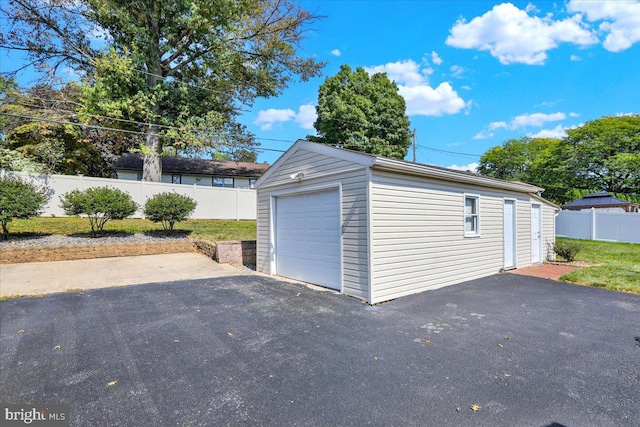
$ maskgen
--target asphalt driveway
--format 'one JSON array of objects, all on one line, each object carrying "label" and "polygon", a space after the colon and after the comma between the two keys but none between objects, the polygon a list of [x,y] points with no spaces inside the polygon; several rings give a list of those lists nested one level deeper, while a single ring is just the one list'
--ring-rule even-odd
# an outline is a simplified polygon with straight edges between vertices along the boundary
[{"label": "asphalt driveway", "polygon": [[400,299],[373,308],[352,298],[258,276],[227,277],[60,294],[0,301],[0,403],[70,403],[72,425],[162,426],[167,425],[293,425],[576,426],[639,425],[640,407],[640,297],[528,277],[505,274]]}]

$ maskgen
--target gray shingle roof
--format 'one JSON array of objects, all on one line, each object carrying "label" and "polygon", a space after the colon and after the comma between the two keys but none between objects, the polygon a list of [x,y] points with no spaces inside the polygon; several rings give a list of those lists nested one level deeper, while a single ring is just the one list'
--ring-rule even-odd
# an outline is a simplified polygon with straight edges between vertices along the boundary
[{"label": "gray shingle roof", "polygon": [[581,199],[571,202],[562,206],[562,208],[583,208],[587,207],[608,206],[624,206],[633,205],[633,203],[615,197],[605,192],[595,193],[586,195]]},{"label": "gray shingle roof", "polygon": [[[205,175],[225,177],[237,177],[258,178],[266,171],[269,166],[268,164],[251,163],[230,161],[217,161],[195,158],[162,157],[162,169],[164,173],[178,174]],[[133,153],[128,153],[120,156],[115,165],[115,170],[125,170],[142,171],[143,163],[143,159],[142,155]]]}]

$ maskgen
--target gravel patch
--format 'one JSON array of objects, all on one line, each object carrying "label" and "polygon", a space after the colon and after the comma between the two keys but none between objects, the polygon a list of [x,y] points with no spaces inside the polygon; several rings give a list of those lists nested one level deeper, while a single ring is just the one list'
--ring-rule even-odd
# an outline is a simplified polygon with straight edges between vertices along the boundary
[{"label": "gravel patch", "polygon": [[6,241],[0,241],[0,248],[30,247],[51,246],[64,246],[85,245],[108,244],[131,243],[170,242],[177,242],[189,240],[187,236],[183,234],[168,235],[161,233],[143,233],[129,234],[123,233],[121,234],[111,234],[106,236],[93,238],[84,235],[78,236],[49,235],[45,236],[11,237]]}]

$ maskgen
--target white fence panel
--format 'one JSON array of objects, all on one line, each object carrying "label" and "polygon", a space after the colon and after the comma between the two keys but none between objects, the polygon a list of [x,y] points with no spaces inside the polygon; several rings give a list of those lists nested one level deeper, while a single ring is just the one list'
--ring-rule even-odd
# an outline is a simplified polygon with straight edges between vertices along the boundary
[{"label": "white fence panel", "polygon": [[29,174],[2,170],[2,175],[15,176],[38,185],[46,187],[51,197],[42,215],[47,216],[65,216],[64,212],[60,206],[60,196],[75,189],[82,190],[93,187],[109,186],[127,192],[140,207],[133,217],[138,218],[143,217],[142,208],[147,199],[158,193],[167,192],[173,192],[189,196],[197,202],[197,206],[192,218],[197,219],[216,219],[255,220],[257,216],[257,206],[256,191],[252,189],[230,188],[225,188],[191,185],[126,180],[64,175]]},{"label": "white fence panel", "polygon": [[590,211],[575,211],[563,210],[556,218],[556,232],[557,236],[574,238],[578,239],[612,241],[631,243],[640,243],[640,213],[603,212],[593,209]]}]

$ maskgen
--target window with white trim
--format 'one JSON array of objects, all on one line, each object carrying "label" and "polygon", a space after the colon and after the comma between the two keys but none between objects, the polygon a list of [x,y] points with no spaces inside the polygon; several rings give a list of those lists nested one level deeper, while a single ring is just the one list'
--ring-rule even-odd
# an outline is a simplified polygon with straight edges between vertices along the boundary
[{"label": "window with white trim", "polygon": [[175,184],[181,184],[182,182],[182,178],[180,174],[172,174],[172,183]]},{"label": "window with white trim", "polygon": [[469,236],[479,236],[480,234],[479,200],[480,200],[479,196],[475,195],[465,195],[464,214],[464,235],[468,237]]},{"label": "window with white trim", "polygon": [[234,178],[228,178],[214,177],[213,176],[212,181],[214,187],[233,188],[234,186]]}]

